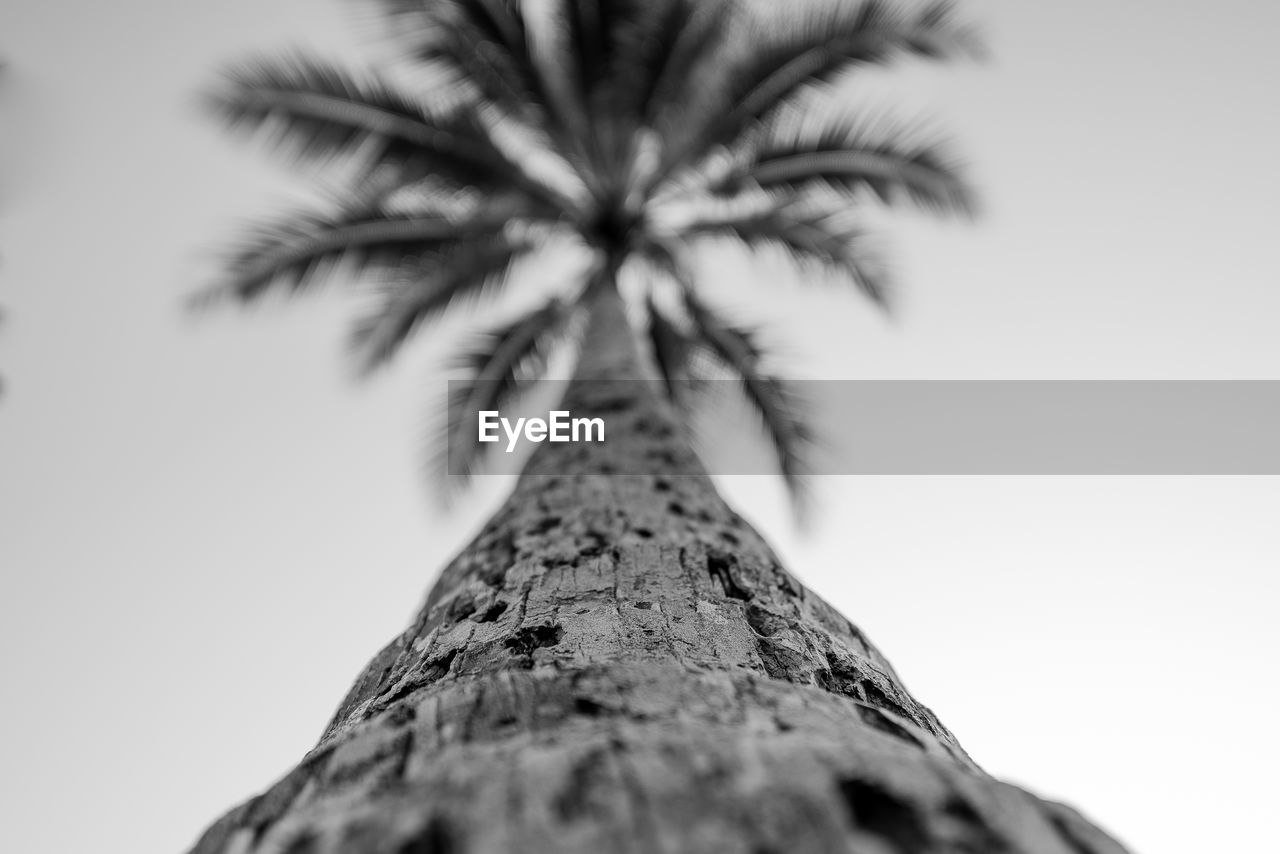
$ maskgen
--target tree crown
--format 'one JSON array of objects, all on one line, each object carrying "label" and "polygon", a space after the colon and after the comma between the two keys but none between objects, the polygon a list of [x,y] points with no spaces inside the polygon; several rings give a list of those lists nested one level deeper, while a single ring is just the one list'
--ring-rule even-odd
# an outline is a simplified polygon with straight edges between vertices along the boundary
[{"label": "tree crown", "polygon": [[[971,213],[973,196],[942,144],[887,119],[856,114],[835,104],[835,86],[848,72],[905,58],[944,59],[975,53],[976,43],[946,0],[907,7],[882,0],[803,0],[773,14],[729,0],[374,0],[395,38],[397,62],[378,69],[352,70],[303,54],[254,59],[228,71],[208,102],[229,125],[257,131],[294,162],[322,165],[339,176],[343,197],[327,208],[295,211],[260,224],[230,255],[223,280],[200,297],[252,301],[274,290],[304,292],[334,272],[378,273],[377,308],[353,326],[352,345],[365,370],[385,364],[426,321],[466,300],[503,288],[514,265],[553,246],[575,246],[589,261],[582,277],[564,292],[494,328],[462,362],[478,395],[482,379],[497,406],[543,374],[550,348],[574,340],[592,288],[613,287],[623,266],[645,266],[643,347],[674,394],[675,381],[713,365],[741,379],[746,398],[759,413],[789,486],[800,484],[809,431],[788,385],[762,368],[766,358],[754,330],[735,325],[703,299],[689,271],[689,256],[709,240],[727,239],[751,250],[779,250],[800,266],[844,279],[882,306],[887,299],[887,279],[857,212],[869,202],[908,202],[937,213]],[[464,459],[450,468],[467,471],[476,460]]]}]

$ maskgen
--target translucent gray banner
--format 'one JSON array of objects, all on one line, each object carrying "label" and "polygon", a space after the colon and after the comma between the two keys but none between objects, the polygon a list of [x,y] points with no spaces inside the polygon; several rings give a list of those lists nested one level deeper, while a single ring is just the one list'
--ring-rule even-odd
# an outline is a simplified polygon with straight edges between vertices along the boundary
[{"label": "translucent gray banner", "polygon": [[[807,411],[814,439],[807,453],[811,474],[938,475],[1275,475],[1280,467],[1280,381],[804,381],[790,384],[796,396],[789,411]],[[675,386],[676,398],[691,404],[685,420],[699,439],[695,445],[706,469],[719,474],[770,474],[778,469],[761,417],[747,402],[739,383],[727,380]],[[496,441],[474,445],[492,461],[487,471],[510,471],[533,448],[524,431],[513,443],[496,418],[526,416],[546,421],[570,419],[562,431],[566,442],[594,441],[584,420],[573,437],[575,420],[600,419],[604,446],[623,441],[627,422],[615,411],[594,411],[587,403],[627,398],[626,382],[576,389],[566,398],[569,383],[546,383],[520,407],[487,418]],[[616,474],[649,474],[641,458],[627,457],[625,467],[608,466]],[[456,431],[449,445],[478,438],[478,428]],[[547,442],[555,428],[548,423]]]}]

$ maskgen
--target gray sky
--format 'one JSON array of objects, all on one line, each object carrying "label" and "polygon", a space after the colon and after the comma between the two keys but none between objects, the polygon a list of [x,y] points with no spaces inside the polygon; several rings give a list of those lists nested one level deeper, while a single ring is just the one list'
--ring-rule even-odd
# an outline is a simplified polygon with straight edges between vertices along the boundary
[{"label": "gray sky", "polygon": [[[0,851],[178,852],[224,809],[284,774],[310,746],[364,661],[403,626],[437,570],[501,495],[492,481],[453,516],[442,515],[421,484],[418,448],[441,344],[427,341],[375,382],[356,387],[342,357],[347,305],[337,298],[216,315],[196,324],[180,312],[179,298],[211,274],[208,252],[243,218],[274,209],[299,182],[196,116],[192,98],[218,65],[251,49],[306,43],[346,54],[358,43],[348,4],[274,0],[6,3],[0,13],[6,71],[0,82],[0,303],[7,311],[0,337],[0,521],[3,802]],[[752,287],[743,313],[766,318],[804,376],[863,378],[1280,379],[1274,238],[1280,182],[1274,39],[1280,11],[1248,0],[1087,0],[1069,5],[985,0],[965,4],[987,33],[996,57],[986,65],[900,74],[903,102],[936,115],[968,152],[987,213],[976,226],[898,218],[892,231],[904,300],[890,322],[850,295],[793,285]],[[1276,478],[872,477],[822,479],[823,509],[809,537],[790,530],[777,485],[763,478],[726,479],[726,491],[776,544],[796,573],[869,632],[907,681],[989,771],[1079,806],[1141,852],[1248,850],[1270,834],[1270,769],[1280,758],[1268,721],[1280,711],[1273,671],[1280,484]],[[703,274],[721,289],[761,275],[751,265],[717,259]]]}]

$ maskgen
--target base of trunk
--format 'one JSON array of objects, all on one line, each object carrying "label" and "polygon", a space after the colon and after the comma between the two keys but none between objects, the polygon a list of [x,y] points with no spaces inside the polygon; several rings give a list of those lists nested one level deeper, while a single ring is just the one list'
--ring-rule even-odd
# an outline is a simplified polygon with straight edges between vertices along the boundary
[{"label": "base of trunk", "polygon": [[427,691],[358,724],[314,751],[293,774],[210,829],[195,852],[474,854],[489,852],[694,852],[741,854],[821,852],[1123,854],[1123,849],[1068,808],[1046,802],[962,764],[930,733],[884,709],[814,687],[803,687],[747,672],[699,672],[659,665],[612,666],[565,672],[549,668],[493,674],[455,682],[448,691]]}]

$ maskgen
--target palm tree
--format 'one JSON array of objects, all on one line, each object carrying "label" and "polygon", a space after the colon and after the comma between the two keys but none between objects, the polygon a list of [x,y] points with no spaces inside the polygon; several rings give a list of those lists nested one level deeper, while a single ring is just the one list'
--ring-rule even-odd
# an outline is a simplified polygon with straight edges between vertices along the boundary
[{"label": "palm tree", "polygon": [[[450,407],[454,439],[467,411],[504,406],[541,375],[557,346],[577,353],[565,406],[610,412],[608,445],[540,444],[506,503],[442,574],[412,625],[369,662],[318,743],[290,774],[210,827],[194,852],[486,852],[490,851],[899,852],[1117,852],[1123,849],[1074,812],[987,777],[857,628],[792,578],[759,536],[718,495],[687,441],[685,380],[709,360],[739,378],[746,398],[759,412],[789,484],[799,485],[807,430],[754,335],[708,304],[690,273],[690,255],[710,239],[787,255],[813,274],[844,279],[881,304],[887,287],[854,212],[875,201],[906,201],[943,213],[968,212],[972,198],[941,147],[892,123],[835,108],[833,87],[848,72],[905,58],[945,59],[973,52],[975,44],[944,1],[904,10],[882,1],[789,3],[783,15],[712,0],[380,0],[404,60],[389,73],[356,73],[301,55],[246,65],[228,75],[213,104],[232,124],[260,130],[293,158],[337,167],[346,190],[330,209],[299,212],[261,226],[232,256],[225,280],[205,297],[250,301],[273,291],[303,292],[336,272],[378,272],[376,310],[356,324],[352,340],[365,368],[385,364],[424,323],[450,308],[499,290],[527,256],[576,251],[585,268],[562,292],[497,325],[466,356]],[[477,463],[474,443],[450,442],[448,470],[465,474]]]}]

